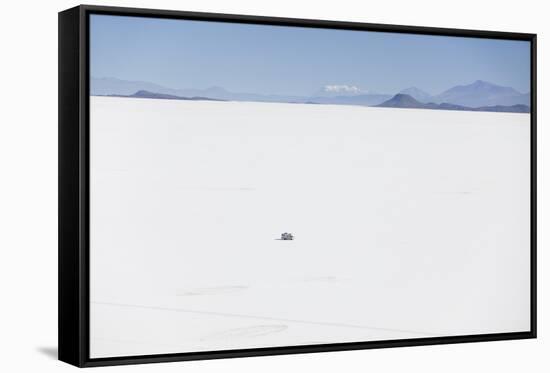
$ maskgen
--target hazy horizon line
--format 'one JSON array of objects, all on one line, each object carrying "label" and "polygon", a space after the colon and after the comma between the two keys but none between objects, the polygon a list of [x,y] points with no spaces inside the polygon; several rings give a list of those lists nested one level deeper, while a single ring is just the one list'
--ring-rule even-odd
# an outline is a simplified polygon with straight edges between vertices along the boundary
[{"label": "hazy horizon line", "polygon": [[[508,86],[482,79],[477,79],[467,83],[459,83],[451,86],[440,92],[434,94],[422,88],[418,85],[413,85],[402,88],[395,92],[389,92],[374,90],[362,89],[358,84],[334,83],[325,84],[316,91],[308,94],[272,93],[266,93],[247,91],[232,90],[220,85],[212,85],[200,87],[193,87],[189,86],[183,87],[178,87],[170,86],[160,83],[147,80],[136,80],[124,79],[112,76],[90,76],[90,79],[105,80],[115,80],[125,82],[153,84],[165,89],[176,90],[201,90],[220,89],[229,93],[244,94],[252,94],[266,96],[277,96],[308,97],[314,97],[321,94],[325,88],[326,94],[342,92],[341,96],[377,95],[393,95],[398,94],[405,90],[412,89],[417,89],[431,96],[436,96],[452,88],[471,85],[480,82],[504,88],[510,88],[522,95],[530,94],[531,90],[524,92],[512,86]],[[341,91],[328,89],[331,87],[340,87]]]}]

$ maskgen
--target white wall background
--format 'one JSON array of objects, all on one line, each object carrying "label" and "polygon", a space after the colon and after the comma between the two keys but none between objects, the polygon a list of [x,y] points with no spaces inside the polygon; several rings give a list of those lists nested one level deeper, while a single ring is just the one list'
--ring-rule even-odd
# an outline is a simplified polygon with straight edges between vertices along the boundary
[{"label": "white wall background", "polygon": [[[57,340],[57,12],[78,4],[74,1],[12,1],[3,3],[0,24],[0,96],[0,263],[0,370],[7,372],[30,372],[69,371],[71,367],[55,360]],[[550,202],[545,202],[543,189],[548,175],[543,170],[546,159],[543,144],[550,141],[550,132],[546,128],[549,74],[544,66],[550,66],[550,47],[546,39],[550,32],[545,4],[541,1],[525,0],[521,2],[465,0],[453,3],[435,0],[396,0],[385,2],[341,0],[334,2],[287,0],[256,1],[252,0],[122,1],[89,1],[97,4],[306,18],[445,27],[539,33],[538,84],[539,130],[539,338],[535,340],[496,342],[283,356],[120,367],[112,368],[121,371],[160,372],[169,371],[202,372],[336,372],[492,372],[547,371],[550,366],[549,324],[545,318],[548,302],[547,290],[550,278],[544,271],[549,259],[544,251],[545,215],[550,208]]]}]

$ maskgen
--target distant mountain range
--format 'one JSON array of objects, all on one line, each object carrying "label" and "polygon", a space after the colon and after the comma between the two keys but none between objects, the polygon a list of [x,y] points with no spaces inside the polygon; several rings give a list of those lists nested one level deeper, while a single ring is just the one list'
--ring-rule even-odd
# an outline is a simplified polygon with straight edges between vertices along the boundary
[{"label": "distant mountain range", "polygon": [[144,90],[140,90],[130,95],[115,94],[109,95],[103,95],[110,97],[118,97],[141,98],[158,99],[181,100],[186,100],[195,101],[199,100],[216,101],[227,101],[225,100],[217,99],[206,97],[198,96],[188,97],[184,97],[175,95],[167,94],[152,92]]},{"label": "distant mountain range", "polygon": [[[412,87],[402,90],[396,95],[364,91],[354,86],[342,85],[328,85],[310,96],[276,95],[231,92],[221,87],[211,87],[204,89],[175,89],[144,81],[130,81],[111,78],[96,78],[92,77],[90,90],[92,95],[103,96],[143,97],[148,94],[152,98],[178,99],[203,99],[233,101],[246,101],[271,102],[332,104],[339,105],[379,106],[388,105],[421,105],[414,107],[421,108],[487,111],[503,111],[524,112],[526,106],[529,112],[530,93],[521,93],[510,87],[506,87],[479,80],[467,85],[461,85],[453,87],[437,95],[431,95],[416,87]],[[398,95],[405,95],[415,100],[416,104],[412,103],[401,103],[394,100]],[[490,110],[481,110],[484,108],[493,108]],[[394,107],[409,107],[407,106],[390,106]],[[404,98],[396,98],[400,101]]]},{"label": "distant mountain range", "polygon": [[412,108],[423,109],[446,110],[473,111],[504,112],[527,113],[531,112],[529,106],[523,104],[505,105],[498,105],[474,107],[463,106],[444,102],[445,103],[422,103],[410,95],[402,93],[399,93],[390,99],[376,106],[378,107],[399,108]]},{"label": "distant mountain range", "polygon": [[436,103],[448,102],[459,105],[474,107],[502,105],[506,106],[519,104],[530,105],[530,93],[523,94],[510,87],[499,86],[485,81],[478,80],[471,84],[467,85],[462,85],[453,87],[434,97]]},{"label": "distant mountain range", "polygon": [[172,95],[182,97],[206,97],[220,100],[243,101],[274,102],[301,102],[305,98],[301,96],[281,95],[266,95],[251,93],[237,93],[228,91],[221,87],[211,87],[204,89],[177,89],[169,88],[149,82],[120,80],[115,78],[94,78],[92,77],[90,81],[90,91],[92,95],[104,96],[113,95],[120,95],[129,96],[141,90],[155,93]]},{"label": "distant mountain range", "polygon": [[506,87],[479,80],[468,85],[461,85],[453,87],[437,95],[433,96],[415,87],[413,87],[403,90],[399,93],[407,94],[422,103],[449,103],[469,107],[498,106],[498,105],[507,106],[519,104],[530,106],[530,93],[523,94],[510,87]]}]

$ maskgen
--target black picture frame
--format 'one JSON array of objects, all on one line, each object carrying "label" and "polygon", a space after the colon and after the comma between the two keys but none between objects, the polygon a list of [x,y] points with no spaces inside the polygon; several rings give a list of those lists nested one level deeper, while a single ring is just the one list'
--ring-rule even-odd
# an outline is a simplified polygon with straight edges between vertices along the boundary
[{"label": "black picture frame", "polygon": [[[318,352],[474,342],[536,338],[537,322],[537,254],[536,250],[537,216],[537,146],[536,125],[537,121],[536,34],[374,24],[318,20],[267,17],[144,9],[81,5],[59,13],[59,253],[59,320],[59,360],[80,367],[162,362]],[[454,336],[314,345],[234,350],[100,358],[89,358],[89,139],[89,28],[88,23],[90,14],[132,16],[272,25],[298,26],[303,27],[387,32],[515,40],[531,42],[531,79],[530,194],[530,256],[530,301],[531,326],[529,331],[519,332]]]}]

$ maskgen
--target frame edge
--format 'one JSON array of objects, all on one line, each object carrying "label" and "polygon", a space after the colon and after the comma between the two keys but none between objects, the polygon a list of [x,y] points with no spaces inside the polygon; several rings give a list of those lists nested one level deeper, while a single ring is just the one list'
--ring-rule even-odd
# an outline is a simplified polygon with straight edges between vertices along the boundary
[{"label": "frame edge", "polygon": [[431,26],[401,25],[394,24],[372,23],[357,21],[348,21],[324,19],[296,18],[273,16],[247,15],[239,14],[173,10],[149,8],[139,8],[112,6],[91,5],[84,4],[79,6],[87,13],[151,18],[171,18],[220,22],[255,24],[319,28],[354,30],[366,30],[374,32],[451,36],[531,41],[537,34],[531,33],[524,33],[508,31],[497,31],[474,29],[462,29]]},{"label": "frame edge", "polygon": [[80,77],[82,72],[80,66],[81,31],[80,22],[81,7],[75,7],[58,13],[58,238],[58,360],[80,367],[84,366],[85,357],[81,341],[83,336],[82,323],[82,289],[83,283],[81,233],[81,209],[80,204],[81,172],[80,161],[82,149],[80,145],[81,121],[81,86]]},{"label": "frame edge", "polygon": [[530,52],[531,62],[530,66],[531,80],[531,145],[531,197],[530,202],[531,206],[531,247],[530,253],[531,257],[530,264],[531,276],[530,280],[531,294],[531,328],[530,332],[533,338],[537,338],[537,317],[538,313],[537,308],[537,247],[538,243],[537,230],[537,223],[538,219],[537,212],[537,148],[537,57],[537,34],[531,34],[530,42],[531,44]]}]

